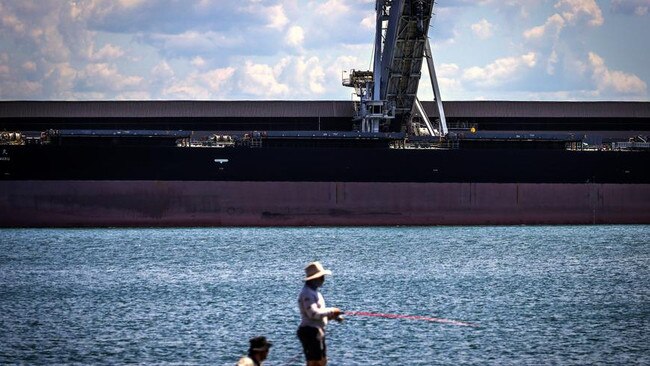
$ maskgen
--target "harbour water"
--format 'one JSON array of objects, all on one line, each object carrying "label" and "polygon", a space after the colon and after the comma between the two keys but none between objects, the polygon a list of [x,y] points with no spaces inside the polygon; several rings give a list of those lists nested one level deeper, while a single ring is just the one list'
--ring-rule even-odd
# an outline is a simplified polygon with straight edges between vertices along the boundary
[{"label": "harbour water", "polygon": [[249,337],[263,334],[275,342],[266,365],[303,365],[295,332],[299,320],[296,299],[302,284],[303,266],[317,259],[334,272],[322,290],[328,304],[346,310],[436,317],[475,323],[477,328],[416,320],[350,316],[341,324],[333,323],[328,328],[329,365],[427,365],[650,364],[650,226],[551,226],[541,227],[252,228],[172,229],[22,229],[0,230],[0,364],[194,364],[233,365],[246,350]]}]

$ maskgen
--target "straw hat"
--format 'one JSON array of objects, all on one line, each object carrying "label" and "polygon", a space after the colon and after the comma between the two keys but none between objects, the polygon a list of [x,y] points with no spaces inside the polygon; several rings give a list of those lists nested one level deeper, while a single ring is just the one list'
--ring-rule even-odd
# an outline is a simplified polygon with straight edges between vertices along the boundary
[{"label": "straw hat", "polygon": [[329,270],[324,269],[324,268],[320,262],[316,261],[307,265],[305,268],[306,277],[305,277],[304,281],[307,281],[324,276],[325,275],[330,275],[333,273]]}]

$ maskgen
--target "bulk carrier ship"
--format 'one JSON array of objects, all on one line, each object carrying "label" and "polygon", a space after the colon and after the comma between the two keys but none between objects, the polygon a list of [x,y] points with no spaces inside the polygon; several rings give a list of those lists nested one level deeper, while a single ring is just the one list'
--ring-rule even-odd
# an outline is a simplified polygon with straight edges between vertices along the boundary
[{"label": "bulk carrier ship", "polygon": [[[164,226],[429,225],[548,224],[615,224],[650,223],[650,148],[644,137],[589,144],[583,135],[568,133],[537,133],[449,131],[427,37],[434,2],[421,0],[377,1],[374,66],[372,71],[350,70],[342,84],[353,88],[359,100],[352,103],[350,131],[229,131],[196,133],[174,130],[45,129],[38,132],[8,132],[0,133],[0,227]],[[416,96],[422,67],[427,62],[435,99],[434,121]],[[48,104],[12,102],[3,104],[15,116]],[[56,123],[47,119],[39,124]]]}]

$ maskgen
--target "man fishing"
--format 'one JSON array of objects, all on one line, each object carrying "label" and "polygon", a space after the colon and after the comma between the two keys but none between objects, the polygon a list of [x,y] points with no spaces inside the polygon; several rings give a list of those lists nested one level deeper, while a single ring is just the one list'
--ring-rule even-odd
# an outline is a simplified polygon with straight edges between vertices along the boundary
[{"label": "man fishing", "polygon": [[305,284],[300,293],[298,301],[301,317],[301,322],[297,332],[298,337],[301,342],[308,366],[324,366],[327,364],[325,335],[325,328],[330,318],[341,322],[341,310],[335,307],[327,308],[322,294],[318,290],[324,283],[325,279],[325,275],[331,275],[332,271],[324,269],[321,263],[316,261],[309,264],[305,268],[306,277],[304,278]]}]

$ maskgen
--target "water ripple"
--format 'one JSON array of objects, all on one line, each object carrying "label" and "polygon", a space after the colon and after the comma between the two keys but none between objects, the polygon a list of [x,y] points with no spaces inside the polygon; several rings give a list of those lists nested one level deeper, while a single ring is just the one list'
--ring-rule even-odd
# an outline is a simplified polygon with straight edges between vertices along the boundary
[{"label": "water ripple", "polygon": [[[443,227],[421,228],[284,228],[0,230],[0,363],[42,364],[203,364],[232,365],[246,350],[248,337],[263,334],[276,341],[267,364],[280,365],[301,353],[295,332],[299,319],[295,304],[304,264],[319,259],[334,271],[323,290],[329,304],[349,310],[438,317],[480,324],[478,329],[416,320],[351,316],[342,324],[332,324],[329,329],[330,365],[439,364],[443,365],[650,364],[650,269],[649,226],[581,226],[577,227]],[[304,364],[299,356],[293,364]]]}]

